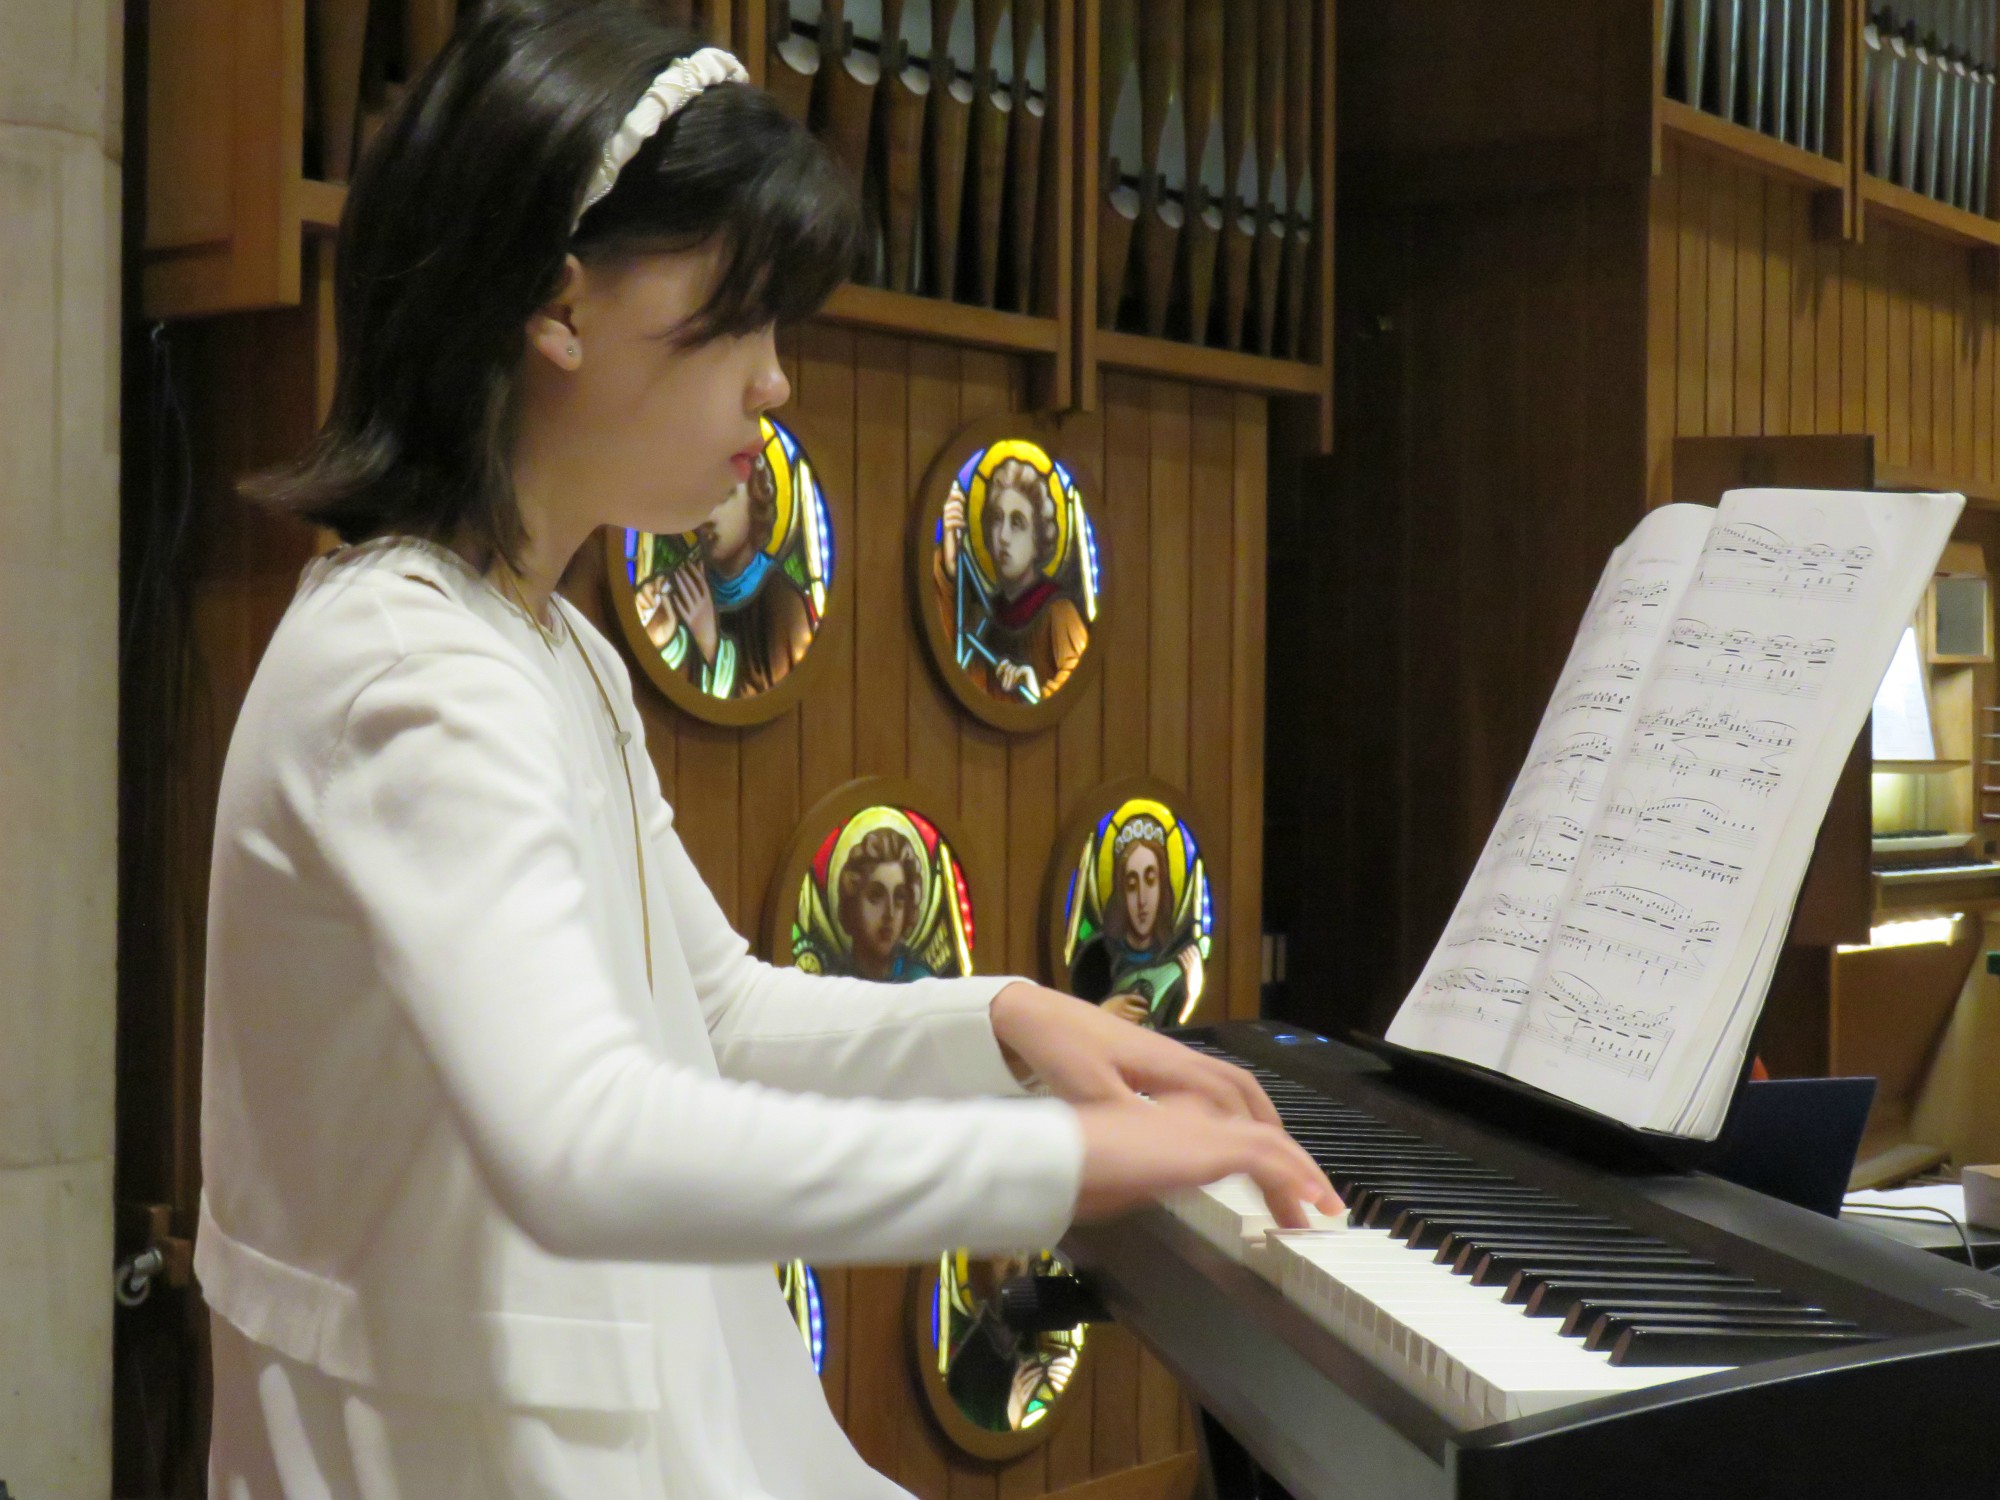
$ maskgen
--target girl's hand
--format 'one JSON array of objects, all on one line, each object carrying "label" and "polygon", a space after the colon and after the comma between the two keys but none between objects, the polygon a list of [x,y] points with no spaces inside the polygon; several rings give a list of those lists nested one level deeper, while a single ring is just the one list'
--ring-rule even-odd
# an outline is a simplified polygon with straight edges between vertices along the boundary
[{"label": "girl's hand", "polygon": [[1077,1111],[1084,1141],[1084,1164],[1074,1218],[1080,1223],[1109,1218],[1170,1193],[1241,1173],[1256,1181],[1277,1223],[1284,1228],[1307,1228],[1306,1205],[1334,1215],[1345,1207],[1313,1160],[1277,1126],[1244,1116],[1221,1114],[1188,1097],[1157,1104],[1128,1095],[1117,1101],[1086,1104]]},{"label": "girl's hand", "polygon": [[1016,1073],[1037,1075],[1050,1092],[1076,1106],[1085,1144],[1084,1167],[1076,1214],[1080,1220],[1109,1217],[1168,1192],[1243,1172],[1258,1183],[1279,1225],[1305,1228],[1304,1204],[1337,1214],[1343,1206],[1324,1173],[1285,1132],[1264,1090],[1246,1070],[1205,1055],[1096,1006],[1027,982],[1015,982],[998,993],[989,1007],[995,1034]]},{"label": "girl's hand", "polygon": [[1246,1070],[1192,1050],[1167,1037],[1124,1020],[1110,1010],[1025,982],[1017,982],[1000,991],[990,1006],[994,1032],[1017,1075],[1035,1075],[1057,1097],[1073,1104],[1121,1100],[1141,1092],[1160,1102],[1195,1102],[1213,1112],[1279,1126],[1279,1116],[1260,1086]]}]

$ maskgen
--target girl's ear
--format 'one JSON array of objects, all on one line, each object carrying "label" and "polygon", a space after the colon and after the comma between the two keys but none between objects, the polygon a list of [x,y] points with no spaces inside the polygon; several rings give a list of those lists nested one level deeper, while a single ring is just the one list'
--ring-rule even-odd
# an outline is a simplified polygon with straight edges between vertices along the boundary
[{"label": "girl's ear", "polygon": [[575,371],[582,362],[582,345],[576,326],[575,307],[581,296],[587,272],[574,254],[566,256],[556,294],[528,319],[527,332],[530,347],[563,371]]}]

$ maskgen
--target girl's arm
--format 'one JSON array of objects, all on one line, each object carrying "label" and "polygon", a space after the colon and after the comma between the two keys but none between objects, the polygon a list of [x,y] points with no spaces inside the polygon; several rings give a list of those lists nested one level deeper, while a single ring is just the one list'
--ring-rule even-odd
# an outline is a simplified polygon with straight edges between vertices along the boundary
[{"label": "girl's arm", "polygon": [[1020,1095],[1025,1092],[1006,1062],[993,1030],[990,1003],[1013,979],[999,976],[889,983],[810,974],[760,961],[732,928],[686,852],[650,779],[655,815],[648,853],[656,857],[719,1063],[727,1075],[780,1088],[847,1097],[932,1098]]},{"label": "girl's arm", "polygon": [[[716,1077],[667,1057],[640,981],[621,980],[593,933],[584,866],[566,790],[571,780],[553,707],[522,664],[476,639],[404,656],[356,696],[315,803],[320,846],[371,935],[379,974],[433,1063],[443,1095],[501,1206],[552,1253],[595,1259],[753,1261],[801,1255],[826,1260],[909,1260],[955,1244],[987,1251],[1054,1242],[1068,1222],[1079,1190],[1083,1142],[1075,1112],[1056,1101],[937,1103],[838,1102]],[[729,975],[725,940],[689,934],[701,972]],[[754,985],[727,995],[725,1013],[759,997]],[[957,1016],[976,1009],[951,991]],[[685,934],[696,915],[676,909]]]},{"label": "girl's arm", "polygon": [[[1013,980],[1006,976],[922,980],[898,985],[810,974],[757,960],[723,913],[677,835],[635,712],[633,756],[649,860],[673,913],[717,1057],[725,1075],[789,1090],[833,1096],[895,1099],[1021,1096],[1026,1092],[1010,1068],[994,1035],[989,1006]],[[630,703],[630,677],[621,658],[606,644],[592,658],[617,675]]]}]

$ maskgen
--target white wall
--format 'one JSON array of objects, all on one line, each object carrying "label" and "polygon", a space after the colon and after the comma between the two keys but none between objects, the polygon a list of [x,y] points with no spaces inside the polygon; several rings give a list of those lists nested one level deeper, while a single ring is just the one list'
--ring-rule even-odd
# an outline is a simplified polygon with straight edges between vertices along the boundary
[{"label": "white wall", "polygon": [[110,0],[0,0],[0,1475],[18,1500],[102,1500],[110,1494],[111,1219],[116,835],[119,244],[123,6]]}]

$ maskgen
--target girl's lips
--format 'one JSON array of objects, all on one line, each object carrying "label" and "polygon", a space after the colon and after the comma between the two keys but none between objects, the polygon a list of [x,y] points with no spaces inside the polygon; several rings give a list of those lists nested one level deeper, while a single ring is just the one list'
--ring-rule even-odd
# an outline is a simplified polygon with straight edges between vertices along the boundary
[{"label": "girl's lips", "polygon": [[749,453],[739,453],[732,456],[730,461],[736,473],[739,482],[747,483],[750,479],[754,464],[754,458]]}]

